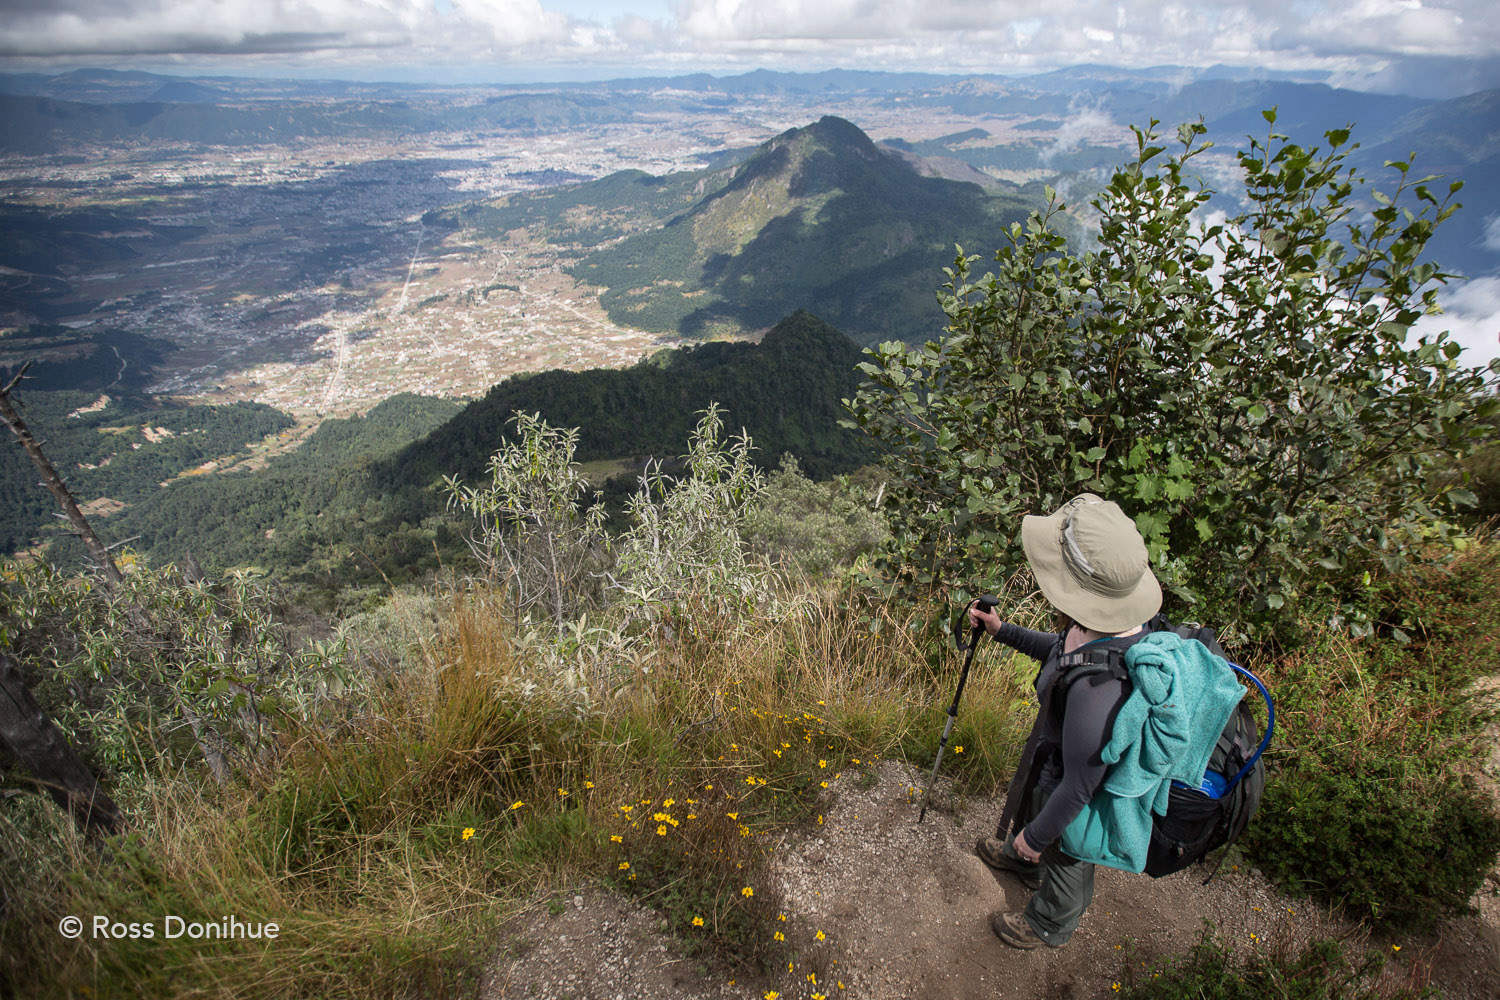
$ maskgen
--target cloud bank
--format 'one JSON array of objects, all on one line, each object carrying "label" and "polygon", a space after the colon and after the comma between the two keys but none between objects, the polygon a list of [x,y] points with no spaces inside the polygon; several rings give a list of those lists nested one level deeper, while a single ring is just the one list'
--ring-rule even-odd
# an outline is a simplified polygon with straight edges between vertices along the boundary
[{"label": "cloud bank", "polygon": [[859,68],[947,72],[1019,72],[1089,62],[1129,66],[1226,64],[1330,72],[1338,82],[1392,84],[1410,68],[1453,59],[1500,80],[1500,20],[1489,15],[1490,0],[1056,0],[1044,6],[1025,0],[678,0],[307,0],[0,0],[0,55],[10,68],[103,59],[199,62],[229,56],[272,65],[312,67],[395,65],[514,70],[529,67],[610,67],[625,71]]}]

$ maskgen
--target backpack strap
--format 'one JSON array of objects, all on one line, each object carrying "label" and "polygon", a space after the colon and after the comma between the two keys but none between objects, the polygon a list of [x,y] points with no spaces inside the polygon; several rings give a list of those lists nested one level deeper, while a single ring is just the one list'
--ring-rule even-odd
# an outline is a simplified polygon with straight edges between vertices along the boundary
[{"label": "backpack strap", "polygon": [[1111,680],[1128,681],[1129,674],[1125,666],[1123,650],[1104,645],[1089,645],[1059,656],[1060,671],[1053,683],[1051,694],[1054,718],[1061,719],[1065,710],[1068,694],[1074,684],[1086,680],[1094,687]]}]

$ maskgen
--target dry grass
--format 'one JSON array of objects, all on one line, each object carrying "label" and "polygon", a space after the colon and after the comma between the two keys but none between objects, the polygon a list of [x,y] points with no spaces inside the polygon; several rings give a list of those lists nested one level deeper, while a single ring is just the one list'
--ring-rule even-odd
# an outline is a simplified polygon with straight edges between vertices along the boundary
[{"label": "dry grass", "polygon": [[[640,892],[687,928],[693,916],[712,917],[711,934],[698,943],[716,955],[739,952],[775,918],[773,898],[739,896],[779,835],[795,824],[816,823],[823,782],[887,755],[929,762],[958,670],[955,654],[936,647],[928,623],[854,600],[850,593],[802,591],[781,601],[778,613],[725,617],[687,601],[660,617],[648,639],[626,642],[606,628],[581,628],[559,639],[516,634],[502,617],[503,594],[471,589],[444,594],[439,635],[390,656],[372,655],[371,693],[356,713],[291,728],[268,763],[225,791],[179,779],[150,786],[130,839],[99,853],[46,813],[6,820],[9,917],[1,926],[0,984],[17,996],[361,997],[459,991],[473,978],[497,922],[551,888],[599,880]],[[976,665],[959,719],[966,754],[948,757],[951,772],[976,783],[997,782],[1020,744],[1029,674],[993,648]],[[275,942],[162,940],[166,914],[202,921],[232,915],[245,924],[279,923]],[[55,928],[65,914],[155,925],[155,939],[64,940]],[[652,813],[690,796],[717,810],[672,810],[674,838],[620,823],[624,804]],[[618,864],[628,853],[648,882],[629,885]]]}]

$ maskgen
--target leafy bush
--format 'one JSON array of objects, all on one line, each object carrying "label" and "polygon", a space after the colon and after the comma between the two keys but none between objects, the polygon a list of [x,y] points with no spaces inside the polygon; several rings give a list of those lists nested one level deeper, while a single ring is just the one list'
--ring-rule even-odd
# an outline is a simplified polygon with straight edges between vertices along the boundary
[{"label": "leafy bush", "polygon": [[311,718],[325,704],[351,694],[358,678],[345,664],[346,649],[339,636],[299,644],[278,612],[275,592],[251,573],[234,573],[222,581],[190,579],[175,567],[153,568],[126,553],[124,581],[114,589],[37,564],[6,563],[0,586],[0,645],[15,656],[43,707],[81,749],[102,779],[128,779],[129,783],[206,764],[220,781],[264,756],[290,721]]},{"label": "leafy bush", "polygon": [[1287,889],[1331,901],[1352,916],[1393,925],[1428,925],[1450,914],[1468,912],[1472,895],[1481,888],[1500,850],[1500,819],[1489,797],[1461,779],[1430,774],[1408,776],[1377,771],[1351,773],[1303,763],[1284,771],[1268,784],[1260,811],[1244,841],[1265,872]]},{"label": "leafy bush", "polygon": [[796,569],[812,578],[825,577],[840,568],[848,567],[883,543],[888,533],[883,516],[872,507],[874,498],[863,487],[835,482],[815,482],[802,474],[796,458],[789,453],[783,456],[781,466],[767,477],[766,489],[746,517],[744,533],[752,548],[770,560]]},{"label": "leafy bush", "polygon": [[1446,569],[1404,574],[1380,590],[1372,607],[1378,621],[1400,611],[1407,634],[1391,625],[1380,635],[1355,640],[1325,627],[1301,648],[1260,665],[1260,671],[1278,701],[1277,736],[1268,755],[1271,766],[1265,797],[1244,841],[1258,865],[1290,891],[1313,895],[1358,917],[1394,924],[1420,924],[1463,910],[1500,853],[1500,820],[1489,800],[1467,779],[1494,746],[1485,728],[1496,708],[1477,697],[1475,682],[1494,671],[1494,647],[1483,639],[1500,606],[1500,544],[1472,544]]},{"label": "leafy bush", "polygon": [[1467,496],[1431,474],[1436,459],[1463,453],[1497,402],[1483,394],[1494,375],[1458,365],[1459,348],[1444,335],[1413,347],[1405,343],[1413,322],[1436,307],[1437,286],[1451,277],[1421,258],[1434,228],[1453,212],[1454,183],[1442,201],[1397,162],[1394,193],[1369,192],[1379,206],[1366,217],[1355,192],[1364,181],[1345,165],[1349,131],[1327,132],[1328,151],[1296,145],[1275,131],[1237,155],[1251,212],[1224,222],[1196,221],[1210,194],[1191,174],[1204,125],[1179,127],[1175,152],[1167,156],[1153,125],[1137,134],[1137,159],[1116,173],[1093,205],[1101,220],[1096,250],[1075,255],[1058,229],[1064,210],[1054,197],[1046,212],[1011,227],[992,274],[973,276],[975,256],[959,255],[940,294],[949,322],[943,336],[914,349],[892,341],[872,350],[849,415],[882,448],[893,481],[884,501],[893,529],[888,565],[910,593],[936,592],[1009,573],[1025,565],[1015,527],[1020,514],[1051,511],[1080,491],[1102,493],[1133,512],[1162,580],[1184,601],[1213,596],[1221,615],[1280,608],[1293,595],[1319,588],[1337,601],[1366,570],[1390,572],[1439,554],[1453,531],[1438,515]]}]

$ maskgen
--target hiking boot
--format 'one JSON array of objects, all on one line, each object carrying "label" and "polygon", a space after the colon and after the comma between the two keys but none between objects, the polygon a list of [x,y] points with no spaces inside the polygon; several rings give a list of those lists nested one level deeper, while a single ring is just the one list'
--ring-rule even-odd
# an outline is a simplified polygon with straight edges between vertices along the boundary
[{"label": "hiking boot", "polygon": [[1008,872],[1015,875],[1026,888],[1035,891],[1041,887],[1042,878],[1037,869],[1030,866],[1022,867],[1026,864],[1018,858],[1013,858],[1004,851],[1004,842],[994,837],[983,836],[976,842],[975,849],[976,855],[991,869]]},{"label": "hiking boot", "polygon": [[1028,950],[1042,946],[1046,943],[1039,937],[1021,912],[996,910],[990,914],[989,921],[993,932],[1002,942],[1017,949]]}]

